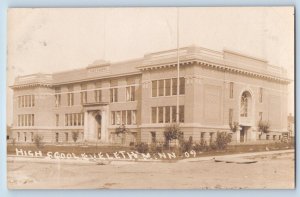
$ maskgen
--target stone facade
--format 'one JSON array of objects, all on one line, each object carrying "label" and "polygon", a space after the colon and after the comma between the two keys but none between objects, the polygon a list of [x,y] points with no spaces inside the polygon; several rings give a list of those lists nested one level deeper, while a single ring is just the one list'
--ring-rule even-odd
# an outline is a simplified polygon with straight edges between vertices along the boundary
[{"label": "stone facade", "polygon": [[[164,131],[165,125],[176,121],[177,99],[177,84],[179,85],[179,121],[186,140],[192,135],[194,141],[204,140],[210,142],[215,139],[217,132],[227,132],[232,134],[232,143],[254,142],[258,140],[280,140],[282,132],[287,132],[287,86],[290,82],[286,77],[286,71],[279,67],[269,65],[267,61],[230,51],[219,52],[192,46],[179,49],[180,71],[179,82],[177,82],[177,50],[171,50],[147,54],[142,58],[124,62],[114,63],[103,61],[96,61],[86,68],[51,74],[53,75],[35,74],[16,78],[13,88],[14,92],[14,98],[12,138],[19,143],[31,143],[36,134],[43,136],[43,141],[50,143],[74,143],[74,136],[78,135],[77,142],[101,143],[106,144],[110,143],[127,145],[142,142],[150,143],[164,141]],[[269,122],[271,132],[264,134],[258,131],[258,124],[260,120]],[[238,123],[238,131],[232,132],[230,128],[229,122]],[[118,130],[127,131],[119,134]]]}]

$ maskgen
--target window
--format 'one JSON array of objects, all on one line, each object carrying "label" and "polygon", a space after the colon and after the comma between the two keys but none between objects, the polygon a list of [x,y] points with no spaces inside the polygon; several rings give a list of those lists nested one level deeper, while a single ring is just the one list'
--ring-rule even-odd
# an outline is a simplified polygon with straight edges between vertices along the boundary
[{"label": "window", "polygon": [[32,116],[31,122],[32,120],[32,126],[34,126],[34,114],[30,115]]},{"label": "window", "polygon": [[73,87],[68,87],[67,100],[68,98],[68,106],[70,106],[74,105],[74,98]]},{"label": "window", "polygon": [[22,115],[18,115],[18,126],[34,126],[34,114],[20,114]]},{"label": "window", "polygon": [[31,132],[31,142],[35,141],[34,140],[34,134],[35,133]]},{"label": "window", "polygon": [[158,107],[158,123],[163,123],[164,122],[163,117],[163,107]]},{"label": "window", "polygon": [[122,124],[125,125],[126,125],[126,121],[127,123],[126,118],[126,111],[122,111]]},{"label": "window", "polygon": [[263,101],[263,88],[260,88],[259,91],[259,102],[262,103]]},{"label": "window", "polygon": [[157,95],[157,81],[152,81],[152,97],[156,97]]},{"label": "window", "polygon": [[17,132],[17,141],[20,141],[20,132]]},{"label": "window", "polygon": [[69,118],[68,114],[65,114],[65,126],[66,126],[70,125],[68,123],[68,116]]},{"label": "window", "polygon": [[234,86],[233,88],[234,84],[233,82],[230,82],[230,86],[229,90],[230,88],[229,92],[230,90],[229,97],[232,98],[233,98],[233,90]]},{"label": "window", "polygon": [[171,79],[166,79],[165,82],[165,96],[170,96],[171,94]]},{"label": "window", "polygon": [[246,92],[245,91],[242,95],[241,100],[241,117],[247,117],[248,115],[248,96]]},{"label": "window", "polygon": [[60,95],[61,91],[61,88],[57,87],[56,89],[55,87],[55,107],[59,107],[61,104],[61,93]]},{"label": "window", "polygon": [[87,103],[87,84],[81,84],[81,93],[80,91],[81,99],[81,104],[83,104]]},{"label": "window", "polygon": [[115,112],[113,110],[111,113],[111,124],[114,125],[115,125]]},{"label": "window", "polygon": [[58,144],[59,140],[59,133],[56,133],[55,138],[55,139]]},{"label": "window", "polygon": [[34,107],[35,105],[35,95],[26,95],[22,96],[18,96],[18,106],[19,108],[28,107]]},{"label": "window", "polygon": [[180,95],[186,94],[185,93],[185,78],[181,77],[180,80],[180,84],[179,89],[180,91],[179,90]]},{"label": "window", "polygon": [[115,119],[116,117],[115,123],[118,125],[122,124],[121,123],[121,112],[120,111],[116,111],[115,114]]},{"label": "window", "polygon": [[68,133],[66,131],[65,136],[65,141],[68,142]]},{"label": "window", "polygon": [[[171,78],[173,79],[168,79],[156,80],[152,81],[152,97],[162,96],[166,96],[177,95],[177,78]],[[185,93],[185,78],[183,77],[181,77],[179,81],[179,93],[182,95],[186,94]]]},{"label": "window", "polygon": [[177,95],[177,78],[173,78],[172,81],[172,95]]},{"label": "window", "polygon": [[179,106],[179,122],[183,123],[184,121],[184,106]]},{"label": "window", "polygon": [[157,82],[159,82],[158,87],[159,85],[159,96],[164,96],[164,80],[160,80]]},{"label": "window", "polygon": [[[151,110],[152,118],[152,123],[165,123],[176,122],[176,106],[166,106],[162,107],[152,107]],[[184,122],[184,106],[182,105],[180,106],[179,107],[179,120],[180,122]]]},{"label": "window", "polygon": [[165,123],[170,123],[170,106],[166,106],[168,107],[165,107]]},{"label": "window", "polygon": [[151,109],[152,113],[152,123],[157,123],[157,108],[156,107],[152,107],[152,111]]},{"label": "window", "polygon": [[111,88],[110,91],[110,101],[113,102],[118,102],[118,88]]},{"label": "window", "polygon": [[59,126],[59,114],[56,114],[56,126]]},{"label": "window", "polygon": [[176,118],[177,120],[176,115],[176,106],[172,106],[172,122],[176,122]]},{"label": "window", "polygon": [[135,101],[135,86],[128,86],[130,87],[126,87],[126,101]]},{"label": "window", "polygon": [[27,134],[28,133],[24,132],[24,142],[28,141],[27,140]]},{"label": "window", "polygon": [[136,123],[136,110],[133,110],[132,113],[132,124],[135,125]]},{"label": "window", "polygon": [[34,107],[35,105],[35,95],[31,95],[31,107]]},{"label": "window", "polygon": [[263,117],[263,112],[259,112],[259,120],[262,121]]},{"label": "window", "polygon": [[200,140],[203,141],[204,139],[205,132],[204,134],[204,132],[200,132]]},{"label": "window", "polygon": [[132,121],[132,114],[130,110],[127,110],[127,125],[131,125]]},{"label": "window", "polygon": [[114,125],[118,125],[122,124],[123,125],[135,125],[136,123],[136,110],[125,110],[121,111],[111,111],[111,124]]},{"label": "window", "polygon": [[229,123],[232,123],[233,121],[233,109],[229,109]]},{"label": "window", "polygon": [[102,94],[101,90],[96,90],[94,91],[95,95],[94,93],[95,97],[95,102],[101,102],[102,100]]},{"label": "window", "polygon": [[156,143],[156,132],[151,132],[151,141],[152,143]]},{"label": "window", "polygon": [[84,124],[84,114],[82,113],[72,113],[70,114],[65,114],[65,126],[83,126]]}]

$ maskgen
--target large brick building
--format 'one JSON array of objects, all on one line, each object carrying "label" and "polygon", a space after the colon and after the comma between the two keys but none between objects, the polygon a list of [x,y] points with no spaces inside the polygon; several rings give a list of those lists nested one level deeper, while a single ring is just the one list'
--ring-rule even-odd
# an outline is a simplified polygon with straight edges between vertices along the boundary
[{"label": "large brick building", "polygon": [[[50,143],[71,143],[73,133],[79,132],[78,141],[94,143],[120,143],[127,144],[139,142],[153,142],[164,141],[163,131],[166,124],[176,121],[177,97],[177,50],[171,50],[147,54],[143,58],[115,63],[103,61],[96,61],[84,68],[51,74],[39,74],[17,77],[13,86],[14,94],[13,122],[12,135],[16,142],[32,142],[34,135],[38,134],[42,136],[44,141]],[[283,68],[269,65],[267,61],[226,50],[219,52],[192,46],[179,49],[178,53],[180,62],[179,95],[179,116],[180,126],[187,140],[191,135],[194,141],[206,140],[208,142],[214,139],[217,131],[232,133],[233,142],[240,143],[262,139],[279,140],[282,132],[287,132],[287,86],[290,81],[286,77],[286,72]],[[260,120],[269,121],[271,132],[261,136],[257,126]],[[116,129],[124,125],[128,130],[126,138],[116,134]],[[229,122],[238,122],[240,128],[235,133],[230,130]]]}]

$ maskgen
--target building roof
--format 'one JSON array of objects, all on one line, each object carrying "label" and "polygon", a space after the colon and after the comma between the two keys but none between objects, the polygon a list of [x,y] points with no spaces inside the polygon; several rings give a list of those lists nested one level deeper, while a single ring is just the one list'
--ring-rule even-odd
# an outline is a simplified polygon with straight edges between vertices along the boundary
[{"label": "building roof", "polygon": [[142,58],[126,61],[111,63],[104,60],[97,60],[84,68],[54,73],[52,75],[46,74],[37,74],[17,77],[12,88],[16,88],[31,85],[50,85],[54,86],[64,84],[74,83],[93,80],[123,76],[141,74],[144,70],[148,70],[161,68],[165,68],[177,66],[177,53],[178,53],[181,67],[195,62],[201,66],[242,74],[249,75],[253,77],[259,77],[280,82],[288,83],[292,80],[287,79],[287,74],[286,70],[280,67],[271,65],[265,60],[228,50],[224,50],[221,52],[194,46],[180,48],[179,50],[175,49],[146,54]]}]

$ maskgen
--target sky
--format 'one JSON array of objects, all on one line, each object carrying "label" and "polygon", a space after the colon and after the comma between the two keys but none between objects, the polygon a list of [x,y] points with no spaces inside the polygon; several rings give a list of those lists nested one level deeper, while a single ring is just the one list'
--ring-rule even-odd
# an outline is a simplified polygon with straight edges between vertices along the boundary
[{"label": "sky", "polygon": [[[177,44],[177,23],[179,28],[179,47],[194,45],[218,51],[227,49],[267,60],[271,64],[287,69],[289,78],[293,80],[294,70],[294,7],[259,7],[211,8],[203,7],[201,8],[77,8],[12,9],[8,10],[8,53],[7,84],[12,86],[15,76],[37,73],[52,73],[77,68],[84,68],[96,60],[104,60],[115,62],[143,57],[147,53],[176,48]],[[293,114],[294,110],[294,100],[293,83],[289,88],[289,102],[288,111]],[[12,109],[12,91],[8,88],[7,99],[8,109]],[[8,125],[12,120],[12,111],[7,109]]]}]

